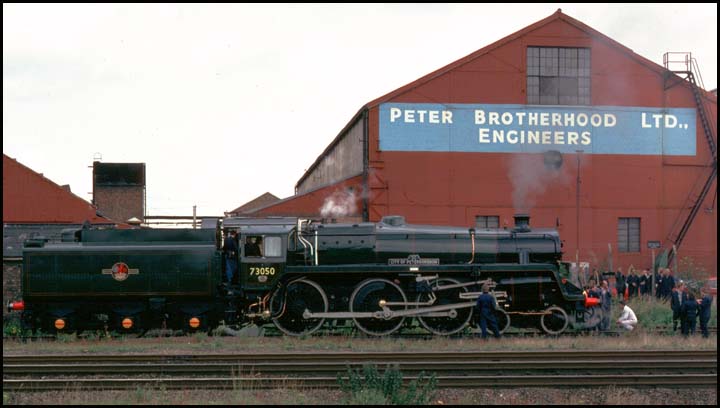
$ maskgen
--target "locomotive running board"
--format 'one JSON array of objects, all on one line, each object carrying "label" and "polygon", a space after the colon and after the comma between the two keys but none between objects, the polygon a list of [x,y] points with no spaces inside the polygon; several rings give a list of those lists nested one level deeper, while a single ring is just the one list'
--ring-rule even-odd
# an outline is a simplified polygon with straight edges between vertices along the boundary
[{"label": "locomotive running board", "polygon": [[312,313],[306,309],[303,315],[303,319],[322,318],[333,318],[337,319],[358,318],[366,318],[389,319],[399,317],[413,316],[434,317],[452,317],[452,310],[468,308],[474,307],[476,302],[467,302],[463,303],[435,306],[426,308],[401,310],[395,311],[391,310],[386,307],[381,311],[373,312],[334,312]]}]

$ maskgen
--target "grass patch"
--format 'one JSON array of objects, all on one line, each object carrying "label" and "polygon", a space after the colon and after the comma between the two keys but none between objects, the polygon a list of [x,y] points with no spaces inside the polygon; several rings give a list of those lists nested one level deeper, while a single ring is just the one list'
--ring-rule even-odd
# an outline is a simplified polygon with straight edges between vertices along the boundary
[{"label": "grass patch", "polygon": [[18,314],[14,314],[12,315],[4,316],[3,321],[3,338],[9,337],[20,336],[23,332],[21,326],[20,320]]},{"label": "grass patch", "polygon": [[421,372],[417,380],[410,381],[407,386],[403,386],[403,375],[397,367],[387,367],[382,376],[375,365],[364,365],[361,374],[359,369],[353,370],[348,368],[346,381],[339,374],[338,381],[342,391],[350,395],[345,402],[350,405],[427,405],[434,396],[438,384],[434,374],[426,378],[424,372]]},{"label": "grass patch", "polygon": [[124,339],[102,338],[93,340],[82,339],[66,342],[44,339],[25,341],[14,339],[4,339],[3,344],[3,354],[72,354],[85,353],[108,354],[141,354],[145,353],[162,354],[255,353],[318,352],[352,352],[356,351],[379,352],[402,351],[505,351],[589,349],[593,350],[672,349],[687,349],[712,350],[717,349],[717,335],[713,333],[707,340],[698,334],[686,338],[677,333],[664,335],[641,328],[617,337],[586,335],[550,337],[545,336],[516,338],[504,337],[498,340],[484,341],[473,337],[445,338],[440,337],[424,340],[385,338],[314,337],[306,339],[285,337],[275,338],[256,338],[220,337],[196,339],[191,336],[185,337]]}]

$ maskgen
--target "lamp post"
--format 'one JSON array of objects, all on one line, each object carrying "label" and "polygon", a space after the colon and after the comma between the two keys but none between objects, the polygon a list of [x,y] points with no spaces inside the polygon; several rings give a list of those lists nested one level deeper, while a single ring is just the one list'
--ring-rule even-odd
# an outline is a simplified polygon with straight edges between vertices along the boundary
[{"label": "lamp post", "polygon": [[[576,150],[577,156],[577,166],[576,189],[576,265],[578,272],[580,271],[579,258],[580,236],[580,190],[581,180],[580,176],[581,154],[584,150]],[[585,278],[583,274],[583,279]]]}]

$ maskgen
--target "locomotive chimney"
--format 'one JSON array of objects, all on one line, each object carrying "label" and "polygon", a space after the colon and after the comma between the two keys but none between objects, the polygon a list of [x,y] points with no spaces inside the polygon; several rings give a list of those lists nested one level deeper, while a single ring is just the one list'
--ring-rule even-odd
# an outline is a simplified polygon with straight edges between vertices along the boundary
[{"label": "locomotive chimney", "polygon": [[513,230],[515,232],[530,232],[529,222],[529,218],[530,218],[529,214],[515,214],[514,217],[515,222],[515,226]]}]

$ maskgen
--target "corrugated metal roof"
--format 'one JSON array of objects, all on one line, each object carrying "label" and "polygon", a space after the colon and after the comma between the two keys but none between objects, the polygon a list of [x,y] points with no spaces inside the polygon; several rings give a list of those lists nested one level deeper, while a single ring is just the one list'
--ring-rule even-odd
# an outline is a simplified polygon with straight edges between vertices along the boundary
[{"label": "corrugated metal roof", "polygon": [[110,224],[114,221],[96,214],[97,209],[93,205],[72,193],[45,177],[4,154],[3,159],[3,222],[18,224],[53,224],[57,223],[74,224],[81,224],[86,220],[93,224]]}]

